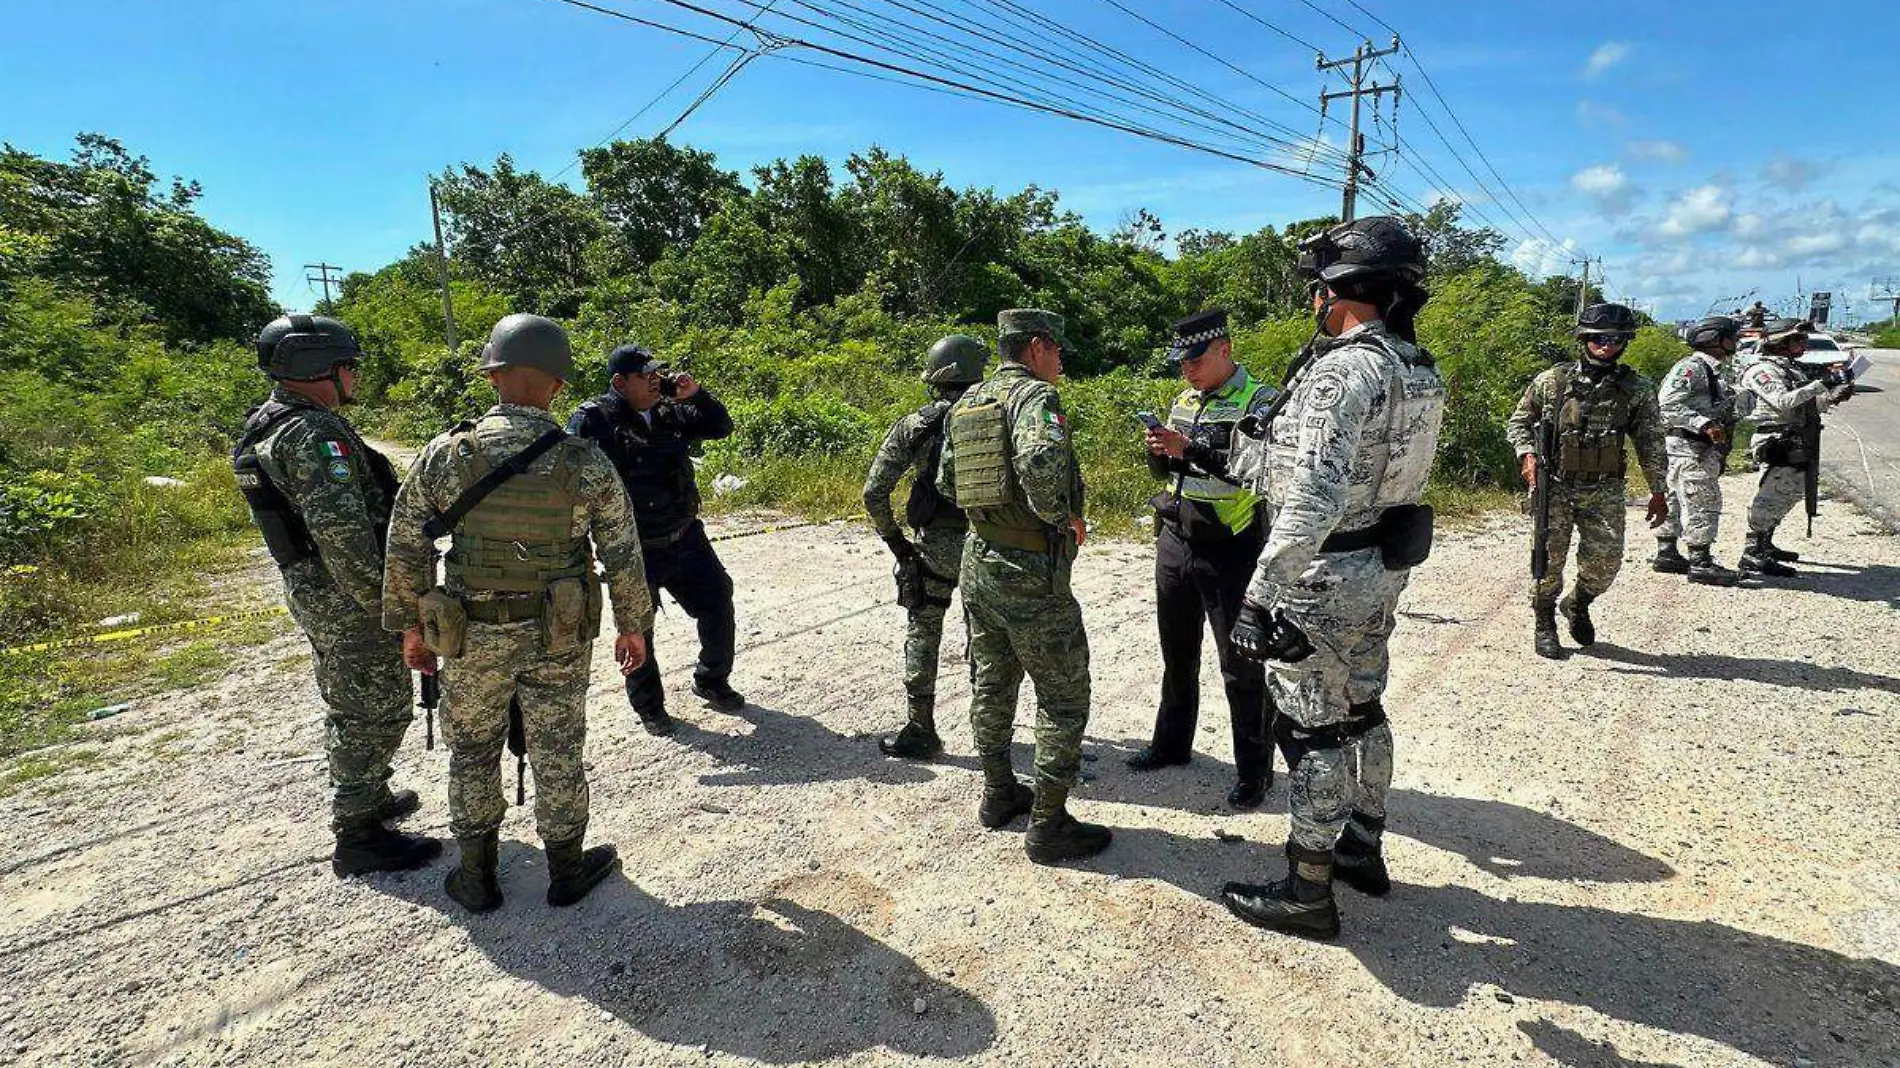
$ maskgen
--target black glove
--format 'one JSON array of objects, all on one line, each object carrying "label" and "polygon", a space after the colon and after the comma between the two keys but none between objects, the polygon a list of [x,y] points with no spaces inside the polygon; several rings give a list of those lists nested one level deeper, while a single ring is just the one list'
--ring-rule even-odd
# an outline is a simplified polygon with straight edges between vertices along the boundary
[{"label": "black glove", "polygon": [[1231,637],[1236,652],[1244,657],[1257,661],[1273,660],[1285,663],[1297,663],[1311,655],[1314,648],[1303,632],[1280,612],[1271,612],[1250,600],[1245,601],[1233,627]]},{"label": "black glove", "polygon": [[1843,366],[1829,366],[1823,371],[1822,382],[1831,389],[1852,383],[1854,379],[1851,370]]},{"label": "black glove", "polygon": [[883,539],[885,543],[895,558],[901,563],[918,558],[920,554],[915,546],[900,534],[892,534]]}]

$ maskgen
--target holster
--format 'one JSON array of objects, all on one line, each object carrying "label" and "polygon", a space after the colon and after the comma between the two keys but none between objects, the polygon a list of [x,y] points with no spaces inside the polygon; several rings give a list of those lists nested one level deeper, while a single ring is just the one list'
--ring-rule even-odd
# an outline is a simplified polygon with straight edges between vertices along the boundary
[{"label": "holster", "polygon": [[1428,560],[1433,544],[1435,513],[1430,505],[1414,504],[1389,507],[1382,515],[1379,524],[1381,532],[1380,546],[1382,562],[1387,571],[1400,571],[1416,567]]},{"label": "holster", "polygon": [[445,659],[461,658],[465,650],[468,616],[462,601],[440,588],[432,588],[421,596],[418,601],[423,643],[430,651]]}]

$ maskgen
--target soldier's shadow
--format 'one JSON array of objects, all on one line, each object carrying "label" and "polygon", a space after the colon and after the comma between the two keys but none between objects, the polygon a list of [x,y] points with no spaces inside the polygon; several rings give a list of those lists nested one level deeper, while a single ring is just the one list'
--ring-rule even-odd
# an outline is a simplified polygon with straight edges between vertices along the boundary
[{"label": "soldier's shadow", "polygon": [[468,932],[471,943],[503,971],[562,996],[583,999],[660,1042],[780,1064],[840,1058],[880,1049],[911,1056],[958,1058],[976,1055],[994,1044],[997,1026],[992,1011],[975,997],[924,972],[912,959],[836,915],[788,899],[724,900],[670,906],[619,873],[605,881],[580,905],[556,912],[539,900],[545,886],[541,874],[511,877],[526,868],[540,869],[539,851],[511,841],[502,845],[504,907],[490,915],[470,916],[443,895],[436,880],[391,880],[374,884],[391,895],[442,911]]},{"label": "soldier's shadow", "polygon": [[1598,1045],[1580,1034],[1546,1020],[1519,1021],[1518,1028],[1540,1052],[1558,1063],[1575,1068],[1674,1068],[1662,1062],[1638,1061],[1623,1057],[1612,1044]]},{"label": "soldier's shadow", "polygon": [[1577,654],[1628,666],[1609,670],[1624,673],[1730,681],[1746,681],[1825,692],[1875,691],[1900,694],[1900,679],[1851,668],[1816,665],[1799,661],[1735,656],[1706,652],[1682,654],[1648,652],[1602,642],[1576,650]]},{"label": "soldier's shadow", "polygon": [[1804,559],[1797,567],[1801,573],[1793,579],[1774,580],[1797,588],[1853,600],[1883,604],[1891,608],[1900,608],[1900,567],[1885,564],[1859,565]]},{"label": "soldier's shadow", "polygon": [[895,785],[914,784],[935,780],[937,774],[930,764],[887,758],[878,749],[876,736],[861,737],[834,731],[816,718],[796,715],[750,703],[730,718],[748,724],[751,729],[730,734],[678,719],[673,740],[706,753],[726,768],[700,776],[702,785],[725,787],[790,785],[857,780]]}]

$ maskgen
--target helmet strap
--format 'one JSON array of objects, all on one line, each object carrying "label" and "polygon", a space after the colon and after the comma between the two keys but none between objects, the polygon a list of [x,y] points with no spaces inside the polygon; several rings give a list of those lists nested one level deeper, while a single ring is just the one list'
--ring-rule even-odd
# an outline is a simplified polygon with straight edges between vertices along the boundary
[{"label": "helmet strap", "polygon": [[1321,305],[1314,313],[1316,328],[1315,339],[1321,336],[1333,336],[1328,326],[1328,322],[1332,316],[1339,298],[1331,287],[1322,282],[1324,297]]}]

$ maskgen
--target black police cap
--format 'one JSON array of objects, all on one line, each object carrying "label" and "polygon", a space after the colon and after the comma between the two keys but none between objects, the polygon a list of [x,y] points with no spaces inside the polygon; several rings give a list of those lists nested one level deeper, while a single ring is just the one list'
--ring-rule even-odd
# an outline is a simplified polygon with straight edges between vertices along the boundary
[{"label": "black police cap", "polygon": [[637,344],[627,344],[614,349],[608,359],[608,370],[610,375],[631,374],[645,374],[659,369],[663,364],[649,349]]},{"label": "black police cap", "polygon": [[1228,313],[1223,309],[1216,308],[1203,311],[1178,321],[1173,326],[1174,337],[1170,345],[1168,357],[1172,363],[1199,357],[1213,341],[1229,337],[1228,324]]}]

